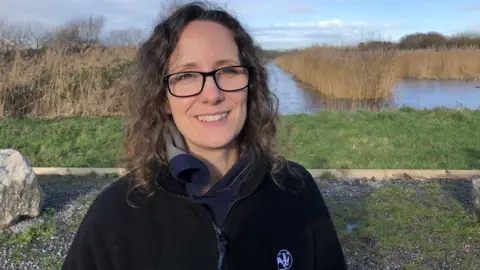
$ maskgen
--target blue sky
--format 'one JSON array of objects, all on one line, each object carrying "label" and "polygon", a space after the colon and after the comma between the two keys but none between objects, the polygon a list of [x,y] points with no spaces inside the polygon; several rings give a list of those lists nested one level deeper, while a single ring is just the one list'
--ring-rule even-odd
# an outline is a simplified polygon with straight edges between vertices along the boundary
[{"label": "blue sky", "polygon": [[[435,31],[449,35],[461,32],[480,32],[480,0],[404,0],[400,1],[364,0],[216,0],[222,5],[235,14],[259,43],[264,47],[270,49],[281,49],[308,46],[315,43],[348,44],[371,38],[379,38],[396,41],[405,33]],[[150,30],[162,8],[163,0],[0,0],[0,17],[10,22],[24,22],[33,21],[51,28],[60,25],[68,19],[93,14],[106,16],[106,30],[132,27]]]}]

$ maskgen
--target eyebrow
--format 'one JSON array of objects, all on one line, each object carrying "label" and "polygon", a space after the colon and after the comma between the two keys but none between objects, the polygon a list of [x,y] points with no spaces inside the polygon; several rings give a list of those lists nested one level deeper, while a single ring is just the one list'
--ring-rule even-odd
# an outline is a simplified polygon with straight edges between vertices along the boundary
[{"label": "eyebrow", "polygon": [[[172,71],[173,72],[180,72],[176,70],[182,70],[188,68],[196,68],[199,66],[194,62],[189,62],[185,63],[175,67]],[[227,64],[232,64],[237,65],[240,63],[236,60],[228,59],[224,59],[216,62],[215,65],[216,67],[219,66]]]}]

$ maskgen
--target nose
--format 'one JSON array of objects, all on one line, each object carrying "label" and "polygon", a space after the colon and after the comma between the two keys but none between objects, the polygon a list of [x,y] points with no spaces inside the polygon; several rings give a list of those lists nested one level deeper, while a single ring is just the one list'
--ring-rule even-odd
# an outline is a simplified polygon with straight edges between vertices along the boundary
[{"label": "nose", "polygon": [[213,78],[214,77],[207,77],[205,83],[204,87],[200,95],[202,102],[208,103],[215,104],[223,100],[224,98],[224,94],[217,86]]}]

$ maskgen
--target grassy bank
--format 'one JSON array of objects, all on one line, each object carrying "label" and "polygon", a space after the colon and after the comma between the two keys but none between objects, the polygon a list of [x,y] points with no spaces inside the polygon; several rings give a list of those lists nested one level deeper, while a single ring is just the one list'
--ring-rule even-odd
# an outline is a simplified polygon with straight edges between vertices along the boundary
[{"label": "grassy bank", "polygon": [[[300,115],[282,116],[278,139],[278,150],[289,158],[299,162],[308,168],[348,168],[379,169],[383,168],[400,169],[480,169],[480,111],[455,111],[443,109],[417,111],[407,108],[388,112],[325,112],[315,115]],[[6,120],[0,121],[0,148],[13,148],[19,150],[30,158],[34,166],[111,167],[117,166],[116,159],[122,151],[123,125],[121,118],[86,117],[78,118]]]},{"label": "grassy bank", "polygon": [[291,73],[298,79],[325,96],[333,98],[345,98],[357,100],[369,99],[382,100],[391,94],[391,90],[398,81],[405,78],[414,79],[457,79],[461,80],[472,79],[480,79],[480,50],[476,49],[424,50],[415,50],[407,51],[375,49],[370,50],[344,49],[318,46],[306,49],[295,54],[285,55],[277,57],[274,62],[286,71]]}]

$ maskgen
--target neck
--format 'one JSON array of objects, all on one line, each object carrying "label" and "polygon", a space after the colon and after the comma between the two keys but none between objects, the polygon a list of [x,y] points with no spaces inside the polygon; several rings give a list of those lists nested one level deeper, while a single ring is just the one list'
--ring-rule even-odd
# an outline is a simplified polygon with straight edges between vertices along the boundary
[{"label": "neck", "polygon": [[234,144],[230,144],[232,145],[219,149],[210,149],[200,148],[192,145],[188,145],[188,152],[201,160],[206,165],[209,170],[210,174],[210,181],[208,186],[211,187],[223,177],[229,170],[239,158],[239,148]]}]

